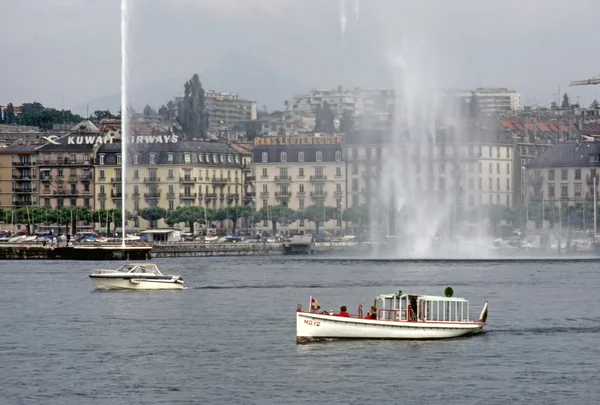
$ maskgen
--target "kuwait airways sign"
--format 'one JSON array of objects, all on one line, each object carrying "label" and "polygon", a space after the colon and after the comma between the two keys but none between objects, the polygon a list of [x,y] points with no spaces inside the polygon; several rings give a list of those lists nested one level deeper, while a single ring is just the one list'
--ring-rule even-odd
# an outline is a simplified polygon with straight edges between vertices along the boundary
[{"label": "kuwait airways sign", "polygon": [[[55,135],[43,137],[43,138],[50,143],[56,145],[89,145],[113,143],[115,139],[115,135],[71,135],[61,138]],[[134,135],[129,138],[128,143],[133,144],[178,143],[178,135]]]}]

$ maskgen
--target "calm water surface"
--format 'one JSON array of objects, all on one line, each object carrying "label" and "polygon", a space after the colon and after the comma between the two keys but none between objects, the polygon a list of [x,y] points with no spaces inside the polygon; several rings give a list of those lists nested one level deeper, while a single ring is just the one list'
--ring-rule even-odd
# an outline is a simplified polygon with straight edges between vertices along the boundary
[{"label": "calm water surface", "polygon": [[[0,404],[356,404],[379,403],[418,404],[598,404],[600,394],[597,376],[600,353],[600,283],[595,262],[414,263],[238,257],[155,260],[164,273],[181,273],[189,289],[182,291],[128,292],[97,292],[87,274],[96,267],[118,267],[118,263],[0,261]],[[401,290],[440,295],[447,285],[471,301],[473,318],[477,316],[485,299],[490,302],[487,334],[459,340],[416,342],[390,341],[342,341],[300,346],[295,345],[295,303],[306,305],[312,293],[326,310],[346,305],[355,312],[357,304],[369,305],[376,294]]]}]

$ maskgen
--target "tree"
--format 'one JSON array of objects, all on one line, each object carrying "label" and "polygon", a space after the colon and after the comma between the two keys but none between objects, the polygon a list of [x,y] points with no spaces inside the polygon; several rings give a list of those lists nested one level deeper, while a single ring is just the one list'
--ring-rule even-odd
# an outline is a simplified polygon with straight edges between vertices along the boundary
[{"label": "tree", "polygon": [[143,115],[146,117],[151,117],[156,115],[156,111],[149,105],[146,105],[143,110]]},{"label": "tree", "polygon": [[184,84],[184,96],[179,106],[179,115],[178,120],[185,133],[193,137],[200,137],[205,138],[207,129],[205,99],[205,93],[200,81],[198,74],[194,74],[192,78]]},{"label": "tree", "polygon": [[266,219],[272,221],[272,227],[273,235],[277,234],[277,223],[281,223],[284,224],[295,220],[296,218],[294,211],[288,207],[281,205],[277,205],[273,206],[269,206],[261,208],[260,213],[263,219]]},{"label": "tree", "polygon": [[570,108],[570,104],[569,95],[568,97],[567,93],[564,93],[562,102],[561,107],[561,109],[568,109]]},{"label": "tree", "polygon": [[320,226],[321,223],[324,223],[334,218],[339,209],[334,207],[330,207],[319,204],[320,205],[313,205],[306,207],[303,213],[303,218],[311,222],[315,223],[316,234],[319,234]]},{"label": "tree", "polygon": [[354,120],[353,115],[351,111],[345,110],[342,115],[341,121],[340,124],[340,132],[346,134],[350,132],[354,126]]},{"label": "tree", "polygon": [[108,109],[106,110],[96,110],[89,118],[94,121],[99,122],[104,119],[109,119],[114,117]]},{"label": "tree", "polygon": [[168,108],[165,105],[161,105],[161,106],[158,111],[158,115],[161,117],[164,122],[168,122],[169,120],[169,112]]},{"label": "tree", "polygon": [[324,125],[323,112],[322,106],[319,103],[316,108],[315,119],[315,132],[320,133],[318,132],[323,132]]},{"label": "tree", "polygon": [[600,104],[595,98],[591,104],[590,103],[590,108],[593,109],[600,109]]},{"label": "tree", "polygon": [[342,219],[347,222],[350,222],[354,225],[358,225],[359,233],[362,234],[363,226],[369,223],[370,219],[369,207],[366,205],[362,205],[360,206],[353,206],[348,208],[343,211],[342,215]]},{"label": "tree", "polygon": [[324,102],[323,105],[322,116],[323,120],[322,125],[323,123],[323,128],[322,132],[324,132],[328,134],[332,134],[335,132],[334,119],[334,115],[329,104],[330,103]]},{"label": "tree", "polygon": [[33,102],[31,103],[24,103],[21,107],[21,114],[15,116],[14,109],[11,102],[7,107],[7,111],[8,123],[16,123],[20,125],[37,126],[44,130],[51,130],[55,124],[60,124],[64,123],[69,124],[77,123],[83,120],[81,116],[74,114],[69,110],[57,110],[53,108],[47,108],[38,102]]},{"label": "tree", "polygon": [[156,222],[161,219],[166,217],[166,210],[162,208],[158,207],[152,207],[150,208],[144,208],[139,211],[139,216],[150,223],[150,229],[156,227]]}]

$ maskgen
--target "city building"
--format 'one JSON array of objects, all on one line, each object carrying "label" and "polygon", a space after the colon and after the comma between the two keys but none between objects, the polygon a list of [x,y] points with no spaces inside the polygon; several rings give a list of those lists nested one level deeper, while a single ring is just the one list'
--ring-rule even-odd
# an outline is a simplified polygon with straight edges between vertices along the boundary
[{"label": "city building", "polygon": [[240,155],[242,164],[243,182],[243,201],[244,205],[248,205],[254,208],[255,206],[256,191],[255,186],[255,173],[253,172],[252,157],[254,146],[254,142],[235,142],[231,143],[231,147],[235,149]]},{"label": "city building", "polygon": [[[169,142],[156,142],[157,136],[141,137],[142,143],[133,143],[128,148],[126,176],[126,210],[136,213],[145,208],[159,207],[169,211],[181,206],[197,206],[218,209],[243,205],[243,188],[242,165],[240,154],[227,143],[212,141],[183,141],[172,135],[165,135]],[[120,209],[122,196],[121,146],[120,142],[103,144],[97,151],[95,170],[97,204],[99,209]],[[166,226],[164,219],[155,222],[138,219],[134,225],[135,228],[161,227]]]},{"label": "city building", "polygon": [[559,143],[533,159],[526,165],[526,204],[541,203],[559,205],[566,212],[567,206],[594,202],[594,181],[598,200],[600,183],[599,169],[600,165],[600,143],[591,141],[585,142],[576,141]]},{"label": "city building", "polygon": [[0,150],[0,208],[9,209],[38,205],[38,171],[36,146],[11,146]]},{"label": "city building", "polygon": [[445,92],[447,95],[457,97],[463,100],[466,104],[470,104],[475,99],[477,102],[479,112],[486,115],[499,115],[513,111],[522,110],[520,93],[506,88],[486,88],[480,87],[473,90],[449,90]]},{"label": "city building", "polygon": [[[293,136],[291,137],[278,137],[256,138],[254,143],[252,171],[255,175],[256,205],[256,210],[277,205],[283,205],[301,214],[308,206],[315,205],[339,208],[340,215],[345,207],[346,183],[345,164],[342,159],[342,136]],[[302,230],[309,230],[317,228],[309,218],[302,218],[287,227]],[[321,229],[332,231],[340,231],[341,218],[328,221]],[[266,230],[271,230],[269,220],[265,219],[260,228]]]},{"label": "city building", "polygon": [[[382,171],[391,169],[384,166],[384,158],[386,154],[404,150],[412,157],[412,162],[406,169],[406,175],[415,177],[405,181],[414,182],[414,188],[423,196],[427,196],[441,203],[453,198],[459,208],[470,209],[487,204],[510,206],[518,204],[518,198],[514,194],[516,180],[520,174],[515,165],[515,144],[511,134],[507,131],[494,119],[471,120],[461,129],[438,129],[433,140],[429,141],[406,142],[401,145],[391,145],[392,139],[386,130],[373,130],[369,131],[357,130],[347,134],[344,140],[344,154],[347,165],[348,193],[348,206],[372,205],[374,199],[380,198]],[[394,158],[388,155],[387,159]]]},{"label": "city building", "polygon": [[71,129],[70,133],[62,137],[48,137],[48,143],[38,147],[39,187],[39,193],[40,205],[52,208],[61,208],[65,206],[83,206],[94,210],[94,189],[93,168],[95,151],[105,142],[112,142],[112,136],[105,136],[91,121],[85,120]]}]

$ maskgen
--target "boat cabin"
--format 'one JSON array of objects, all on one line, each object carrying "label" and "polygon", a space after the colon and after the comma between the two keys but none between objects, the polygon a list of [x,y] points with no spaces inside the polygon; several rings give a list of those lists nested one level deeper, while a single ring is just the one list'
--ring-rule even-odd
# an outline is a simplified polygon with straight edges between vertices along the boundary
[{"label": "boat cabin", "polygon": [[469,317],[469,301],[463,298],[404,294],[401,292],[393,294],[383,294],[375,298],[375,304],[377,308],[377,319],[382,320],[420,322],[470,322]]},{"label": "boat cabin", "polygon": [[161,274],[156,265],[152,264],[148,264],[142,263],[144,264],[126,264],[120,267],[116,271],[118,272],[134,274],[144,274],[155,275],[159,276]]}]

